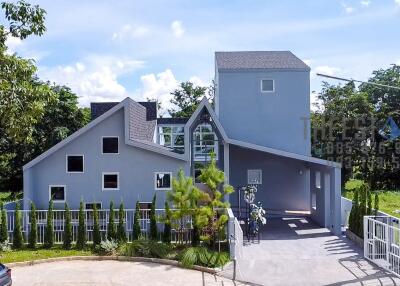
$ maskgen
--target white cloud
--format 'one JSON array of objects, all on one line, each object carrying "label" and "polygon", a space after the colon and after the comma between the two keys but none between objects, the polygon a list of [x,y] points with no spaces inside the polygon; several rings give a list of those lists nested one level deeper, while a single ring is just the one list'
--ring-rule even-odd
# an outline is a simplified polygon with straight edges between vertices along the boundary
[{"label": "white cloud", "polygon": [[172,22],[171,27],[172,32],[175,37],[178,38],[182,37],[185,31],[183,27],[183,25],[181,21],[178,21],[176,20]]},{"label": "white cloud", "polygon": [[14,54],[17,50],[18,47],[22,44],[22,40],[16,37],[8,36],[5,43],[8,49],[7,48],[7,53],[10,54]]},{"label": "white cloud", "polygon": [[371,1],[367,0],[364,0],[360,1],[360,4],[363,6],[368,7],[371,3]]},{"label": "white cloud", "polygon": [[355,11],[354,7],[351,6],[344,3],[342,3],[342,7],[343,7],[346,14],[351,14]]},{"label": "white cloud", "polygon": [[395,4],[399,6],[400,6],[400,0],[394,0]]},{"label": "white cloud", "polygon": [[144,63],[140,61],[129,59],[110,56],[91,56],[73,64],[66,65],[49,68],[39,68],[39,74],[41,78],[52,81],[58,84],[64,84],[68,86],[78,95],[79,99],[80,105],[87,106],[92,102],[97,101],[119,101],[125,98],[128,94],[125,88],[118,81],[118,76],[131,72],[142,67]]},{"label": "white cloud", "polygon": [[342,70],[339,68],[329,66],[325,65],[323,66],[318,66],[314,68],[314,72],[317,73],[325,74],[331,76],[335,75],[336,74]]},{"label": "white cloud", "polygon": [[114,40],[121,40],[129,38],[140,38],[147,35],[150,31],[149,27],[138,25],[134,25],[134,26],[127,24],[129,25],[124,25],[118,32],[114,32],[112,38]]}]

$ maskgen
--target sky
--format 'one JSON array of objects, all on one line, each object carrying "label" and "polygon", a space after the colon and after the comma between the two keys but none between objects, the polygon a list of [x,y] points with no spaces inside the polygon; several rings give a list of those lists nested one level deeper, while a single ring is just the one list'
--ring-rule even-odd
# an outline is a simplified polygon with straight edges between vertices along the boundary
[{"label": "sky", "polygon": [[[94,101],[119,101],[128,96],[136,100],[158,99],[165,109],[169,107],[170,93],[180,82],[190,80],[199,85],[209,86],[214,76],[214,51],[276,50],[290,50],[311,67],[311,101],[321,89],[321,84],[324,79],[316,76],[316,72],[362,80],[367,80],[375,69],[386,68],[395,63],[400,64],[400,0],[309,0],[305,1],[285,0],[276,1],[268,0],[209,0],[189,1],[162,0],[156,1],[112,0],[68,0],[27,0],[33,4],[37,4],[47,11],[46,22],[47,32],[41,37],[33,36],[23,41],[11,38],[7,41],[9,52],[34,59],[38,68],[38,74],[41,79],[69,86],[79,97],[80,106],[87,106]],[[333,84],[337,81],[327,80]]]}]

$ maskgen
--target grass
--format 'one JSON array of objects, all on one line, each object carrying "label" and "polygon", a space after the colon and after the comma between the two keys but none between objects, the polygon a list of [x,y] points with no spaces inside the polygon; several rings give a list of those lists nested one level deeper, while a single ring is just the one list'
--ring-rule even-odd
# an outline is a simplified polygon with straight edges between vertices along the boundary
[{"label": "grass", "polygon": [[0,263],[7,263],[29,261],[51,258],[73,256],[88,256],[92,255],[92,251],[88,250],[79,250],[73,249],[69,250],[65,250],[60,246],[56,246],[50,249],[38,248],[34,250],[26,248],[19,250],[13,250],[6,252],[0,252]]}]

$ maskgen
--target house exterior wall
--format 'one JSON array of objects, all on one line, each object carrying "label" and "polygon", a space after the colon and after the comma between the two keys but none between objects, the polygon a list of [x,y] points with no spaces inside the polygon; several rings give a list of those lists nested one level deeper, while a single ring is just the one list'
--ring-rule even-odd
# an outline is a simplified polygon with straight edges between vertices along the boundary
[{"label": "house exterior wall", "polygon": [[[31,199],[38,209],[47,209],[49,198],[49,184],[66,185],[66,199],[71,209],[78,209],[81,198],[85,202],[101,202],[103,208],[108,208],[111,200],[113,200],[117,208],[122,199],[126,208],[134,208],[136,201],[150,202],[155,192],[157,193],[157,207],[163,208],[166,191],[155,191],[155,183],[154,172],[172,172],[172,176],[176,175],[178,169],[182,167],[187,175],[190,172],[189,163],[157,153],[126,145],[124,132],[124,113],[122,108],[109,117],[40,162],[24,171],[24,208],[28,208]],[[84,154],[84,173],[76,173],[72,174],[66,173],[66,154]],[[102,136],[119,136],[119,154],[102,154],[101,145]],[[112,190],[102,191],[102,172],[119,172],[119,190]],[[54,203],[56,209],[64,208],[64,203]]]},{"label": "house exterior wall", "polygon": [[[223,71],[219,70],[216,74],[217,89],[215,102],[217,115],[229,138],[235,139],[260,145],[304,155],[311,155],[310,126],[310,86],[309,71],[279,70],[256,70],[234,71]],[[271,93],[261,93],[261,79],[273,79],[275,83],[275,91]]]},{"label": "house exterior wall", "polygon": [[306,163],[301,161],[277,156],[257,151],[241,148],[234,145],[229,145],[229,183],[235,188],[236,192],[229,196],[232,207],[238,206],[239,189],[247,184],[247,170],[252,169],[262,169],[262,184],[257,185],[258,189],[256,196],[256,202],[261,202],[265,209],[281,211],[287,210],[296,211],[310,211],[310,175]]}]

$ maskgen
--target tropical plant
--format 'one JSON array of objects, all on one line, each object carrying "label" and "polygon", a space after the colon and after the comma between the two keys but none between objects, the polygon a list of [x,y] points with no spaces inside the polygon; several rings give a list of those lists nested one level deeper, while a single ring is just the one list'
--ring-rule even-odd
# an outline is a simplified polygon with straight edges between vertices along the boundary
[{"label": "tropical plant", "polygon": [[185,249],[181,252],[179,256],[179,260],[184,267],[190,268],[195,265],[199,265],[213,268],[225,265],[230,259],[229,253],[225,252],[218,252],[210,250],[204,247],[190,247]]},{"label": "tropical plant", "polygon": [[120,243],[126,242],[127,241],[126,232],[124,224],[125,224],[125,219],[124,221],[125,215],[124,206],[122,202],[121,203],[119,209],[119,220],[117,232],[117,241]]},{"label": "tropical plant", "polygon": [[81,250],[85,248],[87,240],[86,235],[86,229],[85,218],[84,205],[82,199],[80,202],[80,205],[78,217],[78,231],[76,245],[77,249]]},{"label": "tropical plant", "polygon": [[29,247],[33,249],[37,248],[36,247],[37,241],[37,224],[36,209],[35,204],[31,201],[30,220],[30,229],[28,241],[29,241]]},{"label": "tropical plant", "polygon": [[156,194],[154,194],[150,211],[150,239],[156,241],[158,241],[158,234],[157,227],[156,212],[155,208],[156,202]]},{"label": "tropical plant", "polygon": [[135,240],[130,244],[126,244],[123,250],[123,254],[127,256],[138,256],[145,257],[166,258],[172,247],[168,244],[162,243],[157,242],[153,240],[149,240],[139,239],[140,240]]},{"label": "tropical plant", "polygon": [[13,248],[15,249],[19,249],[21,248],[23,244],[22,227],[22,219],[20,209],[20,203],[18,203],[16,204],[15,215],[14,227],[13,236]]},{"label": "tropical plant", "polygon": [[107,255],[117,255],[118,245],[117,241],[113,240],[108,240],[108,239],[106,240],[101,242],[100,245],[100,249],[101,253],[103,253]]},{"label": "tropical plant", "polygon": [[165,212],[164,223],[164,227],[162,241],[165,243],[171,243],[171,213],[168,202],[166,200],[165,205]]},{"label": "tropical plant", "polygon": [[134,215],[133,228],[133,240],[138,240],[141,235],[141,229],[139,219],[140,221],[140,206],[138,201],[137,201]]},{"label": "tropical plant", "polygon": [[114,240],[118,239],[117,238],[115,223],[115,217],[114,204],[112,200],[110,203],[109,217],[107,233],[107,238],[109,241]]},{"label": "tropical plant", "polygon": [[72,238],[73,240],[72,233],[71,214],[70,210],[67,203],[65,203],[64,216],[65,216],[64,225],[64,233],[63,248],[66,249],[70,249],[72,245]]},{"label": "tropical plant", "polygon": [[53,201],[52,198],[49,202],[49,204],[47,214],[47,219],[45,235],[44,240],[44,247],[46,248],[50,248],[53,246],[54,242],[54,238],[53,219]]},{"label": "tropical plant", "polygon": [[97,246],[100,245],[101,241],[101,236],[99,222],[99,217],[97,207],[95,202],[93,205],[93,247],[95,250]]},{"label": "tropical plant", "polygon": [[1,213],[0,220],[1,218],[0,227],[0,243],[4,243],[4,242],[8,241],[8,237],[7,222],[7,213],[2,202],[0,202],[0,215]]}]

